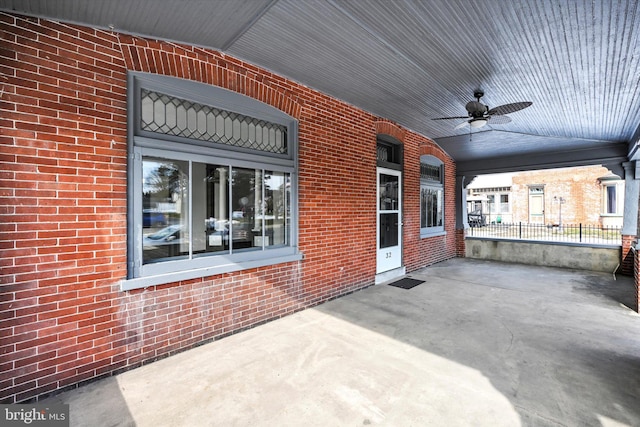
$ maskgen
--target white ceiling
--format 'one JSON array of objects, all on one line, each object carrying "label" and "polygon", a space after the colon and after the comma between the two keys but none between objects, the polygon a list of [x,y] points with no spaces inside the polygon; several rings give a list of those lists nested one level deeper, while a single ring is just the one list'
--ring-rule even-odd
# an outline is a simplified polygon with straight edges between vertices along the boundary
[{"label": "white ceiling", "polygon": [[[480,0],[178,0],[56,0],[0,0],[0,9],[25,14],[213,48],[268,69],[397,123],[437,141],[458,163],[459,175],[594,163],[619,163],[627,158],[628,150],[634,151],[640,137],[640,3],[636,0]],[[482,101],[490,107],[521,101],[534,102],[530,108],[510,114],[510,124],[487,126],[469,134],[469,129],[453,130],[462,120],[433,121],[434,117],[465,116],[465,106],[478,88],[486,92]]]}]

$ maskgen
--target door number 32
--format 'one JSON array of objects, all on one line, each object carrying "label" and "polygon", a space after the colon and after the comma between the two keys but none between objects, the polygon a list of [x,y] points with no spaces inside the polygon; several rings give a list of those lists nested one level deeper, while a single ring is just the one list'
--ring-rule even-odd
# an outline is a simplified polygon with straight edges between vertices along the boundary
[{"label": "door number 32", "polygon": [[392,252],[386,252],[385,254],[385,258],[387,259],[392,258]]}]

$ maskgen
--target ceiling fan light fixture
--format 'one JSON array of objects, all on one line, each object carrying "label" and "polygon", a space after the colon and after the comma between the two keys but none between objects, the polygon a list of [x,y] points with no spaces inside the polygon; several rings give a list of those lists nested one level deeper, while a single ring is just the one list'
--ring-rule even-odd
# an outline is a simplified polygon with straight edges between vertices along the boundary
[{"label": "ceiling fan light fixture", "polygon": [[476,128],[480,128],[486,125],[487,124],[487,120],[483,118],[479,118],[481,119],[475,119],[470,121],[469,123],[471,127]]}]

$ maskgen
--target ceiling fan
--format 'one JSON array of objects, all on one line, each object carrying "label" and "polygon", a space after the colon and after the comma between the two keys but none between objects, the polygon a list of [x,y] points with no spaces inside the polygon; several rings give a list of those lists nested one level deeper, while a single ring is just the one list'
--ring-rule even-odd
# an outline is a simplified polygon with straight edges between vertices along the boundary
[{"label": "ceiling fan", "polygon": [[455,127],[456,130],[469,125],[473,128],[480,128],[484,126],[488,123],[493,124],[505,124],[511,122],[511,118],[505,115],[524,109],[532,105],[532,102],[520,102],[507,104],[495,107],[491,109],[486,105],[482,104],[480,100],[485,94],[481,91],[475,91],[474,96],[477,100],[468,102],[465,107],[468,113],[467,116],[448,117],[436,118],[431,120],[469,119]]}]

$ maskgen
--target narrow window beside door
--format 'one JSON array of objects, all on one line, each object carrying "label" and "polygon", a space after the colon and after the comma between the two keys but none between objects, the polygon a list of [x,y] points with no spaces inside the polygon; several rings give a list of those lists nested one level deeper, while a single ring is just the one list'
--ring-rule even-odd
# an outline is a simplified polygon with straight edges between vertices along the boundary
[{"label": "narrow window beside door", "polygon": [[423,155],[420,159],[421,163],[420,192],[420,216],[421,220],[420,227],[421,237],[428,237],[444,233],[444,184],[443,180],[444,170],[443,163],[434,156]]}]

